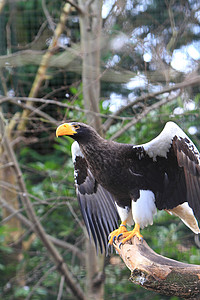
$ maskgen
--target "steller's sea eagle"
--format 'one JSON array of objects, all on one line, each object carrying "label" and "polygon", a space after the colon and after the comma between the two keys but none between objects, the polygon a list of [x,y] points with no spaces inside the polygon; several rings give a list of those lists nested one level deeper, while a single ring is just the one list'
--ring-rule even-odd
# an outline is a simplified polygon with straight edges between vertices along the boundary
[{"label": "steller's sea eagle", "polygon": [[[76,191],[84,221],[89,234],[93,234],[92,235],[97,248],[98,243],[101,251],[107,248],[107,239],[109,235],[109,244],[113,243],[115,239],[121,236],[123,237],[121,245],[136,235],[139,239],[143,239],[139,229],[153,224],[153,217],[156,213],[157,209],[166,211],[179,217],[197,235],[200,231],[197,221],[200,220],[200,155],[194,144],[178,125],[173,122],[168,122],[161,133],[154,139],[147,143],[140,145],[123,144],[103,139],[93,128],[85,124],[77,122],[71,123],[65,123],[59,126],[56,131],[56,137],[66,135],[72,137],[75,141],[72,145],[72,157],[74,165],[74,170]],[[127,231],[126,225],[132,225],[135,224],[133,231]],[[118,213],[121,220],[121,224],[118,229]]]}]

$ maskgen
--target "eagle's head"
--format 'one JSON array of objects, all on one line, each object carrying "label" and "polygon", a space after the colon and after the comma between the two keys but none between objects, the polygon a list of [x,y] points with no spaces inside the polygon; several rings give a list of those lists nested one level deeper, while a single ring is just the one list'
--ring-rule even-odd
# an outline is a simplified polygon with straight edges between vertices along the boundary
[{"label": "eagle's head", "polygon": [[74,140],[81,141],[85,140],[84,141],[88,140],[89,137],[98,135],[94,129],[88,125],[78,122],[73,122],[69,123],[64,123],[57,127],[56,134],[57,137],[66,135],[72,137]]}]

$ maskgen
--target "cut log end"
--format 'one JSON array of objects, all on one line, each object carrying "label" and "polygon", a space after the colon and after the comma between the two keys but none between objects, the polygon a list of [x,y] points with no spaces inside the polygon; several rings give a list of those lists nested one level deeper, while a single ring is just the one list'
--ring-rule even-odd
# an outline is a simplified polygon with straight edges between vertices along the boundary
[{"label": "cut log end", "polygon": [[119,248],[120,241],[116,241],[114,246],[116,250],[119,254],[124,262],[131,272],[130,280],[134,283],[139,285],[147,289],[164,295],[181,297],[187,299],[196,298],[200,296],[200,266],[196,265],[188,264],[173,260],[160,255],[154,252],[148,245],[145,241],[141,242],[136,236],[131,241],[123,245]]}]

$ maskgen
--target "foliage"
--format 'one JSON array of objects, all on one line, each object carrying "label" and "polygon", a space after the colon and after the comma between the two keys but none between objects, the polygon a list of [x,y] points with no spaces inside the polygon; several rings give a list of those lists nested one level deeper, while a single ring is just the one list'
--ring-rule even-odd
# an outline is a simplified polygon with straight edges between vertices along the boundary
[{"label": "foliage", "polygon": [[[1,15],[0,32],[1,41],[0,50],[0,95],[12,98],[2,103],[1,109],[8,124],[16,117],[17,121],[10,134],[32,204],[40,221],[48,234],[79,249],[79,256],[72,249],[58,248],[70,270],[83,288],[86,283],[86,270],[83,256],[85,248],[81,214],[76,199],[70,148],[71,140],[67,138],[55,139],[56,121],[75,120],[86,122],[83,97],[83,84],[81,80],[81,54],[80,43],[81,35],[79,25],[80,15],[74,9],[67,20],[65,29],[54,52],[54,57],[50,62],[46,76],[38,92],[38,102],[30,104],[35,108],[28,118],[24,132],[18,132],[18,113],[23,111],[25,102],[18,97],[28,96],[42,57],[52,39],[53,33],[58,22],[64,1],[49,1],[34,0],[30,1],[18,1],[6,3]],[[200,117],[199,110],[200,90],[197,84],[164,93],[155,93],[166,87],[170,88],[180,82],[186,83],[199,73],[199,58],[189,58],[190,65],[187,70],[173,68],[173,57],[178,53],[187,52],[189,48],[184,47],[199,45],[199,28],[198,1],[146,1],[117,1],[111,8],[111,1],[104,0],[104,7],[110,7],[103,20],[101,54],[101,89],[99,106],[103,127],[119,108],[118,113],[104,132],[107,139],[111,138],[132,121],[137,121],[115,139],[119,142],[137,144],[147,142],[158,134],[168,120],[176,121],[192,138],[200,150]],[[23,233],[18,243],[6,244],[8,232],[18,230],[4,225],[0,229],[0,295],[2,299],[27,299],[32,292],[31,299],[57,299],[61,279],[49,257],[45,247],[36,236],[28,247],[23,249],[25,243],[30,241],[31,231],[22,224]],[[183,262],[199,264],[199,250],[191,233],[182,222],[164,212],[158,212],[154,224],[143,231],[145,239],[156,252]],[[117,255],[113,254],[106,259],[105,299],[169,299],[135,286],[128,281],[129,272]],[[168,99],[169,101],[146,114],[137,122],[138,118],[148,109],[163,99]],[[62,299],[74,299],[70,292],[64,290]],[[38,114],[38,110],[55,119],[55,123]],[[57,104],[40,102],[39,98],[56,100]],[[20,212],[27,218],[19,194]],[[50,18],[45,15],[44,2],[49,13]],[[3,209],[0,210],[2,223],[4,216]],[[20,263],[14,254],[20,253]],[[140,98],[148,94],[154,94],[150,97]],[[145,54],[151,58],[145,61]],[[59,104],[68,104],[67,108]],[[191,127],[195,131],[191,134]],[[131,106],[126,105],[132,102]]]}]

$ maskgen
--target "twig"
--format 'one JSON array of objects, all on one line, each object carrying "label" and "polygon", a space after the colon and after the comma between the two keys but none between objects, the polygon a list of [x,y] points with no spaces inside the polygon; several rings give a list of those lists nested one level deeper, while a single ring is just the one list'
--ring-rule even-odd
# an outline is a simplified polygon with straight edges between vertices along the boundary
[{"label": "twig", "polygon": [[[21,209],[20,211],[15,209],[14,207],[10,205],[2,198],[0,198],[0,202],[4,208],[14,216],[19,219],[19,221],[31,231],[34,231],[34,224],[30,221],[23,215],[20,213]],[[80,249],[73,245],[69,243],[62,240],[56,238],[50,235],[47,235],[48,237],[54,244],[55,245],[66,250],[71,251],[78,257],[83,261],[84,260],[84,256],[83,252],[80,251]]]},{"label": "twig", "polygon": [[43,275],[37,282],[33,287],[31,291],[25,299],[26,300],[32,299],[31,298],[31,297],[34,293],[35,291],[40,285],[49,274],[56,270],[56,267],[54,266],[52,267],[48,270]]},{"label": "twig", "polygon": [[7,95],[8,94],[8,90],[5,77],[4,76],[2,70],[2,68],[0,68],[0,75],[1,83],[4,95]]},{"label": "twig", "polygon": [[78,6],[74,1],[68,0],[64,0],[77,10],[80,14],[84,14],[85,12],[79,7],[81,6]]},{"label": "twig", "polygon": [[55,26],[50,15],[48,10],[46,6],[45,0],[42,0],[42,7],[48,23],[49,25],[49,26],[54,33],[55,27]]},{"label": "twig", "polygon": [[[33,208],[27,192],[22,173],[17,160],[14,152],[8,140],[6,135],[4,135],[2,142],[5,151],[6,151],[7,155],[14,164],[14,167],[18,181],[19,187],[23,195],[21,198],[22,201],[26,210],[26,212],[29,218],[34,225],[34,231],[40,239],[46,248],[55,264],[56,267],[61,274],[65,276],[65,280],[72,292],[78,299],[85,299],[84,293],[79,285],[73,277],[67,266],[64,261],[63,258],[52,243],[38,219]],[[3,115],[0,112],[0,133],[3,135],[5,132]]]},{"label": "twig", "polygon": [[165,98],[148,107],[145,108],[143,112],[142,112],[134,118],[133,119],[133,120],[128,123],[120,130],[113,135],[110,139],[111,140],[113,140],[117,138],[121,135],[132,126],[136,124],[141,120],[150,112],[153,110],[157,109],[165,104],[170,102],[177,98],[179,96],[177,95],[173,97],[169,99],[170,98]]},{"label": "twig", "polygon": [[[45,78],[46,70],[47,70],[50,59],[51,58],[58,43],[59,38],[63,31],[65,27],[65,25],[66,19],[71,10],[71,6],[69,4],[65,4],[62,13],[61,13],[59,22],[54,32],[54,35],[47,51],[42,58],[41,62],[39,67],[29,95],[29,97],[36,97],[41,86]],[[20,122],[18,125],[18,130],[21,131],[24,129],[28,115],[29,115],[30,111],[29,109],[25,109],[22,114],[22,117]]]},{"label": "twig", "polygon": [[[19,219],[19,221],[31,231],[34,231],[34,224],[30,221],[23,215],[21,214],[19,210],[17,210],[12,206],[7,203],[3,198],[0,198],[0,202],[4,208],[14,216]],[[48,237],[54,244],[55,245],[66,250],[71,251],[78,257],[83,261],[85,257],[84,256],[83,252],[80,251],[80,249],[73,245],[69,243],[62,240],[56,238],[50,235],[47,235]]]},{"label": "twig", "polygon": [[87,234],[86,231],[85,225],[84,227],[83,225],[77,216],[77,215],[74,210],[72,206],[68,201],[67,203],[66,203],[72,215],[78,224],[80,228],[84,231],[85,231],[85,234]]},{"label": "twig", "polygon": [[8,163],[7,163],[3,165],[0,166],[0,170],[5,168],[13,166],[13,164],[14,163],[10,162]]},{"label": "twig", "polygon": [[[42,33],[47,25],[48,24],[47,20],[45,20],[40,27],[36,35],[33,40],[29,43],[26,43],[28,44],[22,46],[18,45],[14,48],[17,48],[18,50],[20,49],[19,53],[20,51],[24,51],[25,49],[29,49],[38,41],[42,34]],[[28,50],[30,54],[30,51],[32,51],[32,50]],[[36,50],[35,54],[37,52]],[[14,56],[14,53],[13,54]]]},{"label": "twig", "polygon": [[[185,88],[189,86],[198,85],[200,82],[200,77],[199,75],[191,79],[186,80],[180,83],[175,84],[171,86],[168,86],[164,88],[160,91],[143,95],[131,101],[125,106],[121,107],[118,111],[115,112],[114,116],[116,116],[123,112],[125,110],[131,107],[137,103],[139,102],[153,98],[154,98],[165,93],[169,93],[176,90],[180,90]],[[103,130],[106,132],[109,127],[110,127],[112,123],[114,118],[112,116],[112,120],[111,118],[106,121],[103,126]]]},{"label": "twig", "polygon": [[173,11],[172,7],[173,3],[171,3],[171,0],[169,3],[165,0],[165,3],[168,10],[169,20],[170,20],[172,36],[171,36],[170,40],[167,45],[166,48],[169,51],[173,51],[174,48],[176,44],[178,33],[178,29],[177,31],[176,27]]},{"label": "twig", "polygon": [[61,276],[59,288],[59,291],[57,296],[57,300],[61,300],[63,292],[64,282],[64,276]]},{"label": "twig", "polygon": [[[42,103],[54,105],[61,107],[67,108],[73,110],[75,110],[79,112],[87,113],[90,112],[86,109],[83,109],[77,106],[75,106],[64,103],[54,100],[40,98],[20,97],[1,97],[0,95],[0,104],[8,101],[24,108],[31,108],[29,109],[37,114],[40,114],[40,109],[36,110],[33,106],[29,106],[20,102],[21,101],[33,102]],[[91,114],[95,116],[96,115],[97,115],[103,118],[113,118],[113,119],[125,121],[126,120],[130,120],[133,118],[131,117],[123,117],[112,115],[108,115],[100,113],[94,112],[95,111],[90,111]],[[45,118],[43,111],[41,116]]]},{"label": "twig", "polygon": [[[123,117],[117,116],[122,112],[135,104],[148,99],[156,97],[165,93],[169,93],[176,90],[180,90],[189,86],[199,84],[200,80],[200,76],[196,76],[196,77],[191,79],[165,88],[160,91],[153,93],[143,95],[132,101],[125,106],[122,107],[116,112],[112,115],[107,115],[89,111],[91,114],[101,116],[99,117],[107,118],[107,120],[102,126],[104,132],[106,132],[111,125],[115,119],[124,121],[127,120],[132,120],[132,117]],[[0,97],[0,103],[4,102],[9,101],[24,108],[30,109],[31,111],[36,113],[42,117],[48,120],[50,123],[57,124],[56,120],[41,111],[41,110],[33,108],[32,106],[24,104],[19,102],[19,100],[30,102],[36,102],[55,105],[72,109],[86,113],[88,112],[88,110],[79,108],[80,107],[73,106],[53,100],[47,99],[42,99],[31,97],[18,97],[14,98],[6,97]],[[141,118],[132,121],[125,128],[125,130],[131,126],[137,123]],[[113,139],[119,136],[119,132],[117,136],[114,135],[112,138]],[[147,113],[149,112],[147,109]],[[144,117],[144,115],[141,116]]]},{"label": "twig", "polygon": [[58,123],[55,119],[50,116],[39,109],[34,107],[34,106],[22,103],[18,101],[19,102],[16,102],[11,99],[11,100],[8,101],[12,103],[13,103],[29,111],[30,112],[31,112],[38,115],[44,119],[55,125],[59,124]]}]

